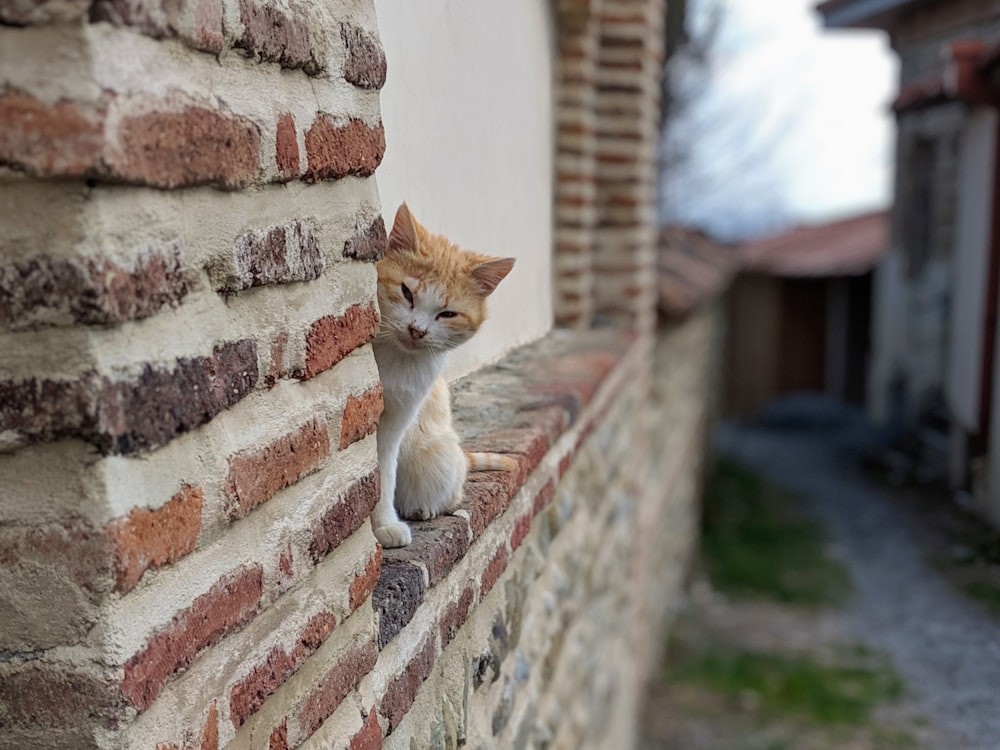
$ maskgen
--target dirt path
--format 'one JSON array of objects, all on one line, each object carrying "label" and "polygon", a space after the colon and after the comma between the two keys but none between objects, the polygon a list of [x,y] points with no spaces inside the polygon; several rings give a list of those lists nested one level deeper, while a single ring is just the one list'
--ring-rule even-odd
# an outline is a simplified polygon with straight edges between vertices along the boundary
[{"label": "dirt path", "polygon": [[837,557],[849,571],[855,592],[843,612],[845,626],[854,639],[888,656],[918,711],[944,735],[931,750],[997,750],[1000,746],[1000,626],[984,610],[960,594],[929,563],[912,530],[912,518],[883,491],[864,479],[854,468],[856,452],[866,438],[858,416],[824,401],[804,399],[786,404],[766,422],[746,427],[725,427],[718,431],[717,450],[773,481],[803,495],[829,531]]}]

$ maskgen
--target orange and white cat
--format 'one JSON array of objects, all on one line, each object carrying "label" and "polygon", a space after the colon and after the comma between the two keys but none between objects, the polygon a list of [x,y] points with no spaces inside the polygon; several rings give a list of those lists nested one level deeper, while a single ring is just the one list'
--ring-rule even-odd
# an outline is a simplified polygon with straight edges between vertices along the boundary
[{"label": "orange and white cat", "polygon": [[494,258],[467,251],[418,224],[404,202],[397,211],[384,258],[378,262],[378,299],[381,317],[380,331],[372,346],[383,386],[384,410],[377,430],[377,450],[381,476],[381,495],[371,520],[375,535],[384,547],[403,547],[411,542],[411,530],[401,518],[425,520],[454,510],[460,502],[467,470],[515,469],[514,459],[497,454],[465,453],[452,423],[448,385],[441,375],[448,351],[470,339],[486,318],[486,300],[514,266],[514,258]]}]

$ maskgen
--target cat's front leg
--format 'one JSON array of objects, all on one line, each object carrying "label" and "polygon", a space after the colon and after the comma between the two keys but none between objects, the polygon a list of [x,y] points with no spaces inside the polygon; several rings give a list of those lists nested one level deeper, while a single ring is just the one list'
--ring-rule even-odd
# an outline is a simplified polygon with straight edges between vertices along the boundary
[{"label": "cat's front leg", "polygon": [[400,421],[389,406],[382,416],[377,434],[377,451],[380,470],[380,497],[372,515],[372,525],[374,534],[381,545],[387,548],[403,547],[411,543],[412,535],[409,526],[399,519],[394,504],[394,499],[397,480],[397,465],[403,429],[396,423]]}]

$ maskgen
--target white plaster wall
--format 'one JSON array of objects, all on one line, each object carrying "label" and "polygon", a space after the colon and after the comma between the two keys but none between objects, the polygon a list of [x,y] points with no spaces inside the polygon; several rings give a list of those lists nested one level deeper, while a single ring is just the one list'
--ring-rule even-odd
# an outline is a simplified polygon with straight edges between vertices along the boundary
[{"label": "white plaster wall", "polygon": [[505,0],[501,3],[464,0],[375,0],[379,30],[388,61],[388,78],[380,96],[387,143],[385,158],[376,175],[387,227],[391,226],[396,208],[404,199],[420,222],[467,248],[486,253],[517,258],[515,268],[490,299],[490,318],[474,339],[452,354],[447,374],[454,378],[497,358],[511,348],[542,336],[552,325],[551,296],[554,42],[550,3],[543,0]]}]

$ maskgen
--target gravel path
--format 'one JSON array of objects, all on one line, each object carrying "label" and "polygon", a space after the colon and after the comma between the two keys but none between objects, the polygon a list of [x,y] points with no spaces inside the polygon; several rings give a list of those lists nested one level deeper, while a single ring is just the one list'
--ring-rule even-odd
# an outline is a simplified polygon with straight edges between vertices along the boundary
[{"label": "gravel path", "polygon": [[911,532],[906,511],[888,501],[885,493],[864,482],[854,468],[854,455],[869,437],[858,414],[820,399],[798,398],[785,401],[754,426],[721,426],[716,435],[716,450],[809,499],[818,517],[827,525],[838,556],[853,578],[855,594],[846,615],[857,640],[888,654],[926,718],[955,741],[939,750],[1000,750],[1000,625],[954,590],[926,561]]}]

